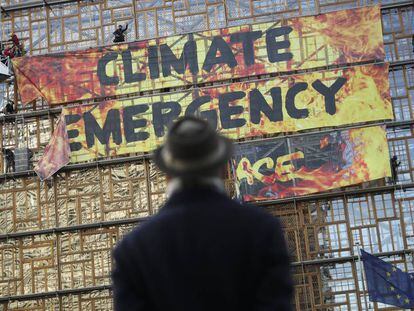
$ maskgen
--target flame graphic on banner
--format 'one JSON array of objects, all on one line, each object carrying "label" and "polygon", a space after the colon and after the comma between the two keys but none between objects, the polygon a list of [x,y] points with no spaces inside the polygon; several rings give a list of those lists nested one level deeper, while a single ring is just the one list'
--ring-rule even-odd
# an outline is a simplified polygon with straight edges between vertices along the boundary
[{"label": "flame graphic on banner", "polygon": [[[29,56],[13,59],[14,68],[21,98],[23,103],[29,102],[39,97],[43,97],[50,103],[63,103],[76,101],[86,99],[116,95],[117,86],[113,85],[102,85],[96,72],[99,61],[105,53],[112,52],[121,52],[127,50],[135,51],[139,50],[147,52],[146,47],[146,41],[126,44],[115,45],[108,48],[96,48],[83,51],[64,52],[52,54],[35,56]],[[108,66],[109,70],[123,70],[122,64],[116,69]]]},{"label": "flame graphic on banner", "polygon": [[[102,53],[90,53],[77,55],[76,52],[68,52],[58,58],[55,54],[20,58],[14,61],[15,65],[16,77],[19,87],[19,91],[22,98],[23,102],[29,102],[35,98],[42,97],[51,103],[63,103],[95,97],[105,96],[105,89],[101,88],[99,78],[89,70],[96,67]],[[61,81],[72,81],[68,84],[62,84]],[[36,73],[32,74],[35,69]]]},{"label": "flame graphic on banner", "polygon": [[378,59],[385,59],[385,52],[382,37],[382,31],[381,27],[373,27],[375,21],[381,20],[381,10],[370,7],[360,8],[360,11],[350,10],[337,11],[332,14],[322,14],[314,17],[300,18],[296,18],[292,23],[295,29],[300,33],[309,33],[316,32],[322,35],[327,45],[333,46],[338,50],[344,51],[342,58],[335,61],[355,62],[355,60],[362,60],[367,58]]},{"label": "flame graphic on banner", "polygon": [[[242,193],[245,201],[252,201],[276,199],[311,194],[360,183],[385,177],[391,175],[389,157],[389,152],[384,127],[375,127],[353,129],[346,131],[349,133],[347,141],[338,145],[341,156],[338,163],[328,162],[315,169],[304,166],[297,168],[285,170],[285,174],[289,176],[289,180],[294,182],[282,182],[280,172],[276,166],[275,173],[265,175],[255,170],[245,158],[241,159],[236,171],[236,175],[240,184],[245,178],[247,183],[254,186],[256,180],[265,185],[258,189],[256,193]],[[264,159],[256,161],[265,164],[267,169],[271,169],[273,162],[269,163]],[[329,143],[325,136],[321,141],[321,149],[325,148]],[[258,149],[261,147],[257,146],[254,148]]]}]

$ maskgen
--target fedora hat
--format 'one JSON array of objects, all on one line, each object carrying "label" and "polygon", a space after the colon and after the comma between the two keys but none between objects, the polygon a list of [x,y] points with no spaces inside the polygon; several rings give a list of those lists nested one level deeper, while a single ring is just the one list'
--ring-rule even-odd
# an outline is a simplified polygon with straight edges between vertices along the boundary
[{"label": "fedora hat", "polygon": [[233,146],[230,140],[220,135],[209,125],[207,121],[191,116],[186,116],[180,118],[173,124],[168,133],[165,143],[155,151],[153,159],[160,170],[171,176],[177,177],[206,176],[212,175],[216,173],[218,168],[225,164],[231,158]]}]

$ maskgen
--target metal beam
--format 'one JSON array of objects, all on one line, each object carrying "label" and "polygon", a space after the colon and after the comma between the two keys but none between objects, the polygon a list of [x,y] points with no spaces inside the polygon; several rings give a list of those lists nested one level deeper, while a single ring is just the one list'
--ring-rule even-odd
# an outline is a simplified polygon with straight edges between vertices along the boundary
[{"label": "metal beam", "polygon": [[5,17],[10,17],[10,16],[6,10],[5,10],[3,6],[0,6],[1,10],[1,13],[5,15]]},{"label": "metal beam", "polygon": [[2,124],[8,122],[14,122],[17,116],[19,118],[24,118],[25,120],[34,118],[39,117],[44,117],[52,115],[57,115],[61,113],[62,109],[63,108],[51,108],[47,109],[32,111],[15,114],[11,114],[5,115],[0,116],[0,124]]},{"label": "metal beam", "polygon": [[[354,262],[358,260],[358,256],[356,255],[352,255],[354,256],[346,256],[334,258],[324,258],[308,260],[303,261],[293,262],[291,264],[292,267],[305,266],[327,264],[342,263],[352,261]],[[412,249],[405,249],[401,250],[387,252],[383,252],[374,254],[371,254],[377,257],[389,257],[399,255],[409,254],[413,254],[414,252]]]},{"label": "metal beam", "polygon": [[[83,294],[95,291],[113,290],[111,284],[96,286],[73,289],[69,289],[46,292],[37,293],[22,295],[16,295],[6,296],[0,297],[0,302],[19,301],[23,301],[49,298],[66,296],[70,295]],[[358,256],[345,256],[347,257],[317,259],[304,261],[294,262],[291,263],[291,267],[303,267],[311,265],[316,265],[331,264],[349,262],[355,262],[358,260]],[[413,254],[413,250],[407,249],[402,250],[372,254],[377,257],[387,257],[403,255],[408,254]]]},{"label": "metal beam", "polygon": [[5,296],[0,297],[0,302],[16,301],[20,301],[40,299],[58,297],[77,294],[81,294],[96,291],[111,290],[112,286],[110,285],[100,285],[102,286],[87,287],[75,289],[69,289],[61,290],[46,292],[36,293],[23,295],[19,295]]},{"label": "metal beam", "polygon": [[[414,188],[414,183],[408,183],[406,184],[376,187],[361,189],[347,190],[324,193],[299,197],[295,197],[270,201],[247,203],[247,205],[253,205],[266,207],[269,209],[275,205],[312,200],[332,198],[342,198],[345,196],[350,196],[371,193],[380,193],[389,191],[402,190]],[[132,218],[123,219],[93,223],[62,227],[55,227],[47,229],[36,230],[23,232],[16,232],[0,235],[0,241],[11,239],[28,237],[36,235],[41,235],[68,232],[75,232],[81,230],[85,230],[132,224],[138,224],[148,220],[151,216],[148,217]]]},{"label": "metal beam", "polygon": [[13,5],[3,6],[4,10],[4,12],[10,12],[23,10],[28,9],[37,8],[45,6],[45,5],[49,7],[54,5],[58,5],[75,2],[80,2],[83,0],[48,0],[47,2],[43,0],[39,0],[41,1],[27,1]]},{"label": "metal beam", "polygon": [[11,239],[22,238],[37,235],[55,234],[59,233],[70,232],[74,232],[82,230],[86,230],[116,226],[132,224],[138,224],[145,221],[151,217],[141,217],[139,218],[135,218],[121,219],[109,221],[100,222],[84,224],[71,226],[61,227],[56,227],[45,229],[10,233],[11,234],[0,234],[0,241],[5,240]]},{"label": "metal beam", "polygon": [[[5,14],[9,12],[18,11],[27,9],[43,7],[46,3],[42,0],[35,1],[25,1],[24,3],[14,4],[15,5],[2,6],[2,10]],[[412,1],[402,1],[398,2],[389,4],[382,4],[381,7],[382,10],[397,8],[399,7],[412,6]],[[91,0],[47,0],[48,7],[49,6],[59,5],[63,4],[77,2],[91,2]],[[268,14],[272,16],[272,13]]]},{"label": "metal beam", "polygon": [[[111,165],[122,164],[140,161],[144,159],[150,158],[152,154],[143,154],[143,155],[128,157],[124,157],[112,159],[108,159],[95,161],[91,162],[71,164],[67,165],[58,171],[57,173],[74,170],[78,170],[90,168],[94,168]],[[13,173],[7,173],[0,176],[0,183],[5,180],[9,180],[17,178],[22,178],[36,176],[35,170],[28,170],[30,171],[25,171]]]},{"label": "metal beam", "polygon": [[390,67],[390,70],[395,70],[397,66],[398,67],[399,67],[407,65],[413,65],[414,63],[414,59],[411,59],[407,60],[393,61],[389,63]]},{"label": "metal beam", "polygon": [[387,192],[390,191],[404,190],[407,189],[414,188],[414,183],[408,183],[404,184],[397,184],[391,185],[366,188],[347,190],[334,191],[330,192],[325,192],[314,194],[273,200],[255,202],[250,204],[266,207],[281,204],[310,201],[315,200],[321,199],[325,199],[340,198],[346,196],[354,196],[366,194]]},{"label": "metal beam", "polygon": [[408,0],[410,1],[403,1],[394,3],[384,4],[381,5],[381,9],[384,10],[397,8],[402,7],[409,7],[413,5],[413,4],[412,0]]}]

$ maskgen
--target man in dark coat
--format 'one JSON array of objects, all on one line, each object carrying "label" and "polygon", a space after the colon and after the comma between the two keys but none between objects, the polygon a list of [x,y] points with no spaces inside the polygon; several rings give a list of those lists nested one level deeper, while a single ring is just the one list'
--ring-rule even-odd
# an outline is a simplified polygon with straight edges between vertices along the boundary
[{"label": "man in dark coat", "polygon": [[11,114],[15,113],[14,106],[14,102],[12,100],[8,100],[8,101],[3,110],[5,111],[2,111],[6,114]]},{"label": "man in dark coat", "polygon": [[8,173],[15,172],[15,157],[14,152],[10,149],[2,148],[2,152],[5,159],[6,165],[5,173]]},{"label": "man in dark coat", "polygon": [[397,183],[398,179],[398,169],[401,164],[401,161],[398,161],[398,157],[394,155],[391,159],[390,162],[391,162],[391,166],[392,180],[394,184]]},{"label": "man in dark coat", "polygon": [[119,24],[118,29],[112,34],[115,36],[113,42],[116,43],[123,42],[125,41],[125,37],[124,32],[128,29],[128,25],[127,23],[124,29],[121,24],[120,26]]},{"label": "man in dark coat", "polygon": [[225,166],[231,155],[232,145],[230,141],[216,133],[205,121],[192,117],[186,117],[177,121],[170,130],[165,144],[155,152],[154,160],[160,169],[168,175],[167,201],[159,213],[135,229],[124,238],[114,250],[115,268],[112,275],[115,310],[119,311],[146,310],[208,311],[224,310],[228,311],[253,310],[291,310],[291,301],[293,290],[289,269],[289,261],[286,247],[280,224],[277,220],[260,209],[252,206],[243,206],[232,200],[226,195],[222,178]]}]

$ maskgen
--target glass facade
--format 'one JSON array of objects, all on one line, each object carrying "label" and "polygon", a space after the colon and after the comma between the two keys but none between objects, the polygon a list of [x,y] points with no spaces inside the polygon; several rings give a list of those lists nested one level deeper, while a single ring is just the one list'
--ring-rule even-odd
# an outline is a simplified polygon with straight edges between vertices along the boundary
[{"label": "glass facade", "polygon": [[[31,171],[23,174],[5,174],[4,154],[0,150],[0,310],[112,310],[110,274],[112,268],[111,251],[118,240],[146,217],[156,213],[165,198],[165,178],[146,157],[133,154],[121,159],[107,159],[76,165],[57,174],[50,183],[41,182]],[[392,307],[368,301],[357,255],[359,246],[407,271],[414,272],[414,89],[414,53],[413,49],[414,17],[412,1],[381,1],[386,60],[390,65],[389,77],[395,122],[387,122],[390,155],[397,155],[401,164],[398,170],[398,182],[394,185],[388,180],[381,180],[308,197],[260,203],[268,212],[278,216],[283,224],[291,256],[295,285],[294,307],[299,310],[398,310]],[[377,4],[379,1],[299,0],[85,0],[47,6],[43,1],[32,1],[29,8],[26,0],[2,0],[0,31],[2,40],[8,40],[11,33],[16,33],[29,55],[43,54],[110,44],[115,25],[128,23],[127,41],[157,37],[320,13]],[[33,162],[38,160],[50,138],[60,113],[59,108],[50,109],[42,99],[22,107],[12,80],[0,84],[0,109],[8,99],[15,101],[19,112],[15,119],[0,114],[0,149],[28,147],[34,151]],[[234,192],[230,176],[227,183],[229,192]]]}]

